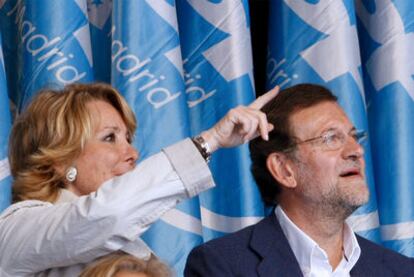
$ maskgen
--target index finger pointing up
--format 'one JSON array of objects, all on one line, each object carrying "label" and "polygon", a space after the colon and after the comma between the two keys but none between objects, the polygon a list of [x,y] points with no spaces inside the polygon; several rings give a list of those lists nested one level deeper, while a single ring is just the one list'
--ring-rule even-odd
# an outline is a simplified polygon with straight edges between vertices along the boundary
[{"label": "index finger pointing up", "polygon": [[267,103],[277,95],[279,91],[279,86],[275,86],[275,87],[261,96],[259,97],[249,105],[249,107],[255,109],[259,110]]}]

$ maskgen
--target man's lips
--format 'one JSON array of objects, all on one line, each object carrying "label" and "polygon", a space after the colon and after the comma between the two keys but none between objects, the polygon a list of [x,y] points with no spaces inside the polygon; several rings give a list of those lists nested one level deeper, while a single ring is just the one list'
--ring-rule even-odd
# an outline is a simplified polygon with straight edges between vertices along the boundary
[{"label": "man's lips", "polygon": [[361,170],[358,168],[349,168],[351,169],[347,169],[342,171],[341,172],[339,176],[342,177],[360,177],[361,175]]}]

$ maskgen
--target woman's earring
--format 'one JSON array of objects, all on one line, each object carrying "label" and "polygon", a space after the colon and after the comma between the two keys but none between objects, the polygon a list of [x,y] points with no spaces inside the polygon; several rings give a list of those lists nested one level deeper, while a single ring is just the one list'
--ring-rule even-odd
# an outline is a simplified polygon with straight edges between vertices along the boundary
[{"label": "woman's earring", "polygon": [[76,167],[72,166],[71,167],[70,166],[66,172],[66,180],[70,182],[72,182],[76,180],[77,175],[77,171]]}]

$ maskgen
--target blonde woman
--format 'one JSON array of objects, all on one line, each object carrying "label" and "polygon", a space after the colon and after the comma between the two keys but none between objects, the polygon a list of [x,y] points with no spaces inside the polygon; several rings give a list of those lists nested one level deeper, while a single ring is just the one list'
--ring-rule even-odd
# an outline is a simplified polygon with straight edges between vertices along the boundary
[{"label": "blonde woman", "polygon": [[173,276],[168,266],[161,262],[154,256],[147,260],[139,259],[131,255],[120,252],[115,252],[115,253],[105,256],[92,263],[81,273],[80,277],[171,277]]},{"label": "blonde woman", "polygon": [[207,165],[210,155],[220,147],[233,147],[259,135],[266,139],[272,128],[259,108],[276,95],[276,90],[269,92],[247,107],[239,107],[232,110],[214,126],[193,139],[186,139],[137,164],[138,153],[131,144],[136,125],[135,117],[125,101],[115,89],[105,84],[69,85],[61,91],[46,90],[37,95],[24,113],[18,117],[11,132],[9,160],[14,181],[13,190],[13,205],[4,211],[0,217],[0,276],[77,276],[87,264],[99,257],[121,250],[140,258],[148,258],[152,252],[139,237],[153,222],[179,202],[214,186],[210,171]]}]

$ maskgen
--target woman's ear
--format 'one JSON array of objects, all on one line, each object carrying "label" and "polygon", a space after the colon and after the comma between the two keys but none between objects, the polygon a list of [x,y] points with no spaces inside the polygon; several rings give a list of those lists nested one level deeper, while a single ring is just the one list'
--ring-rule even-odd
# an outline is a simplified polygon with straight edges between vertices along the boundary
[{"label": "woman's ear", "polygon": [[62,181],[65,186],[65,187],[69,184],[74,182],[76,178],[77,174],[77,170],[76,167],[72,166],[69,166],[65,164],[55,164],[53,167],[56,172],[61,176],[62,176]]},{"label": "woman's ear", "polygon": [[286,155],[286,154],[278,152],[274,152],[268,156],[266,162],[267,168],[275,180],[276,180],[283,186],[287,188],[294,188],[297,184],[291,161]]}]

